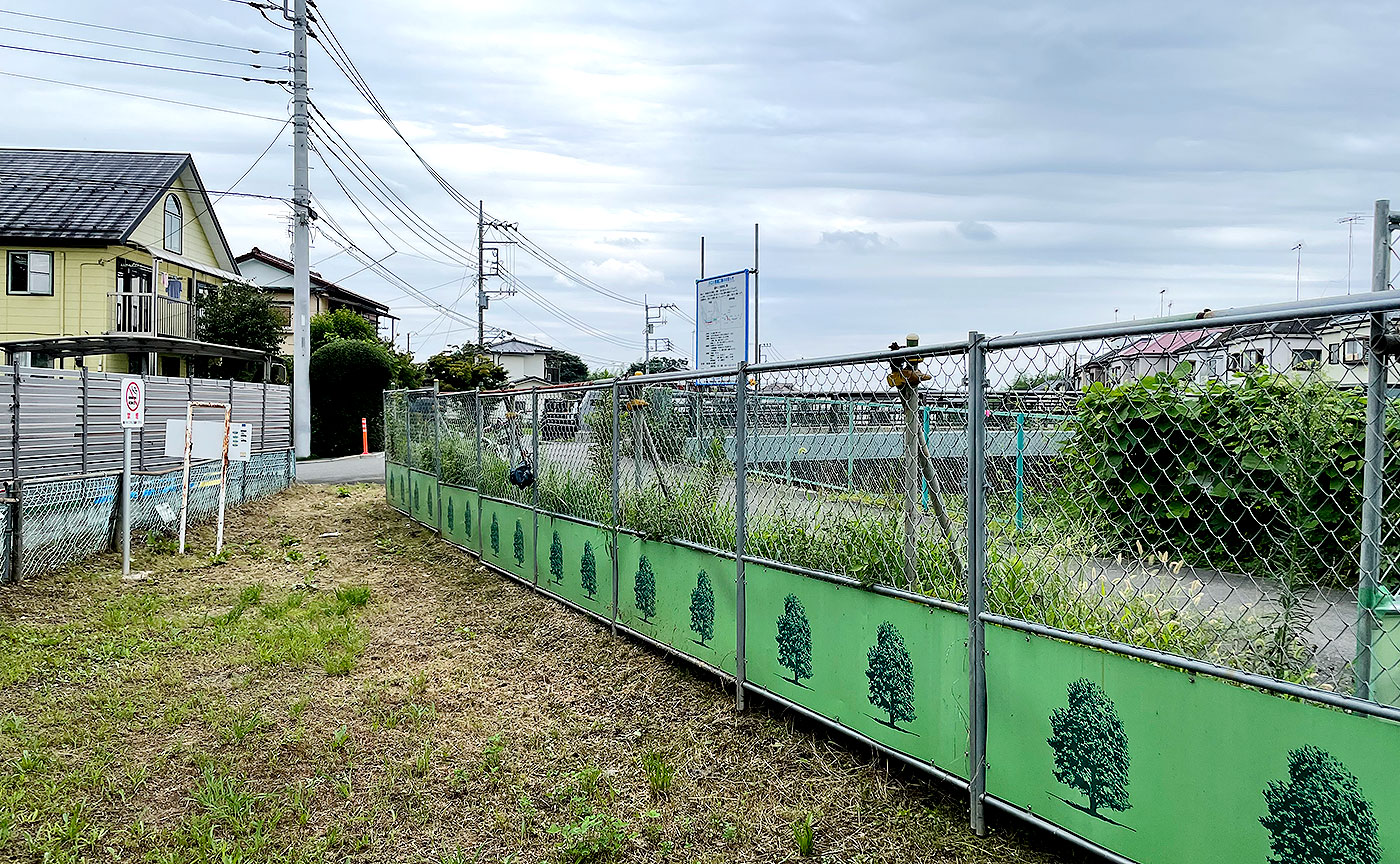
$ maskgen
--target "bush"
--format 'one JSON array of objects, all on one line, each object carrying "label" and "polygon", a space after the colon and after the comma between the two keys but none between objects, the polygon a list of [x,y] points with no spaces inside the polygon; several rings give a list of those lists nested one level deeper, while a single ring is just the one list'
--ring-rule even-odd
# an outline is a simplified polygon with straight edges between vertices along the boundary
[{"label": "bush", "polygon": [[360,418],[369,420],[370,446],[373,451],[383,446],[383,392],[393,374],[392,359],[379,343],[351,340],[334,340],[312,353],[309,371],[312,395],[312,450],[321,457],[345,455],[361,452]]}]

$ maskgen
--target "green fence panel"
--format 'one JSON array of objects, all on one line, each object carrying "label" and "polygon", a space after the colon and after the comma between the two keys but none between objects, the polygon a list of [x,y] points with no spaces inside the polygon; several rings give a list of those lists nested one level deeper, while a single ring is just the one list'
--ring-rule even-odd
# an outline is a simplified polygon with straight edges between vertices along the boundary
[{"label": "green fence panel", "polygon": [[411,497],[409,511],[414,520],[434,529],[438,530],[439,496],[439,482],[433,474],[415,470],[409,470],[409,484]]},{"label": "green fence panel", "polygon": [[541,513],[536,554],[539,562],[539,585],[543,590],[604,616],[611,616],[612,588],[612,570],[610,544],[610,532],[604,529]]},{"label": "green fence panel", "polygon": [[456,545],[473,550],[477,550],[478,506],[477,496],[474,491],[444,484],[439,484],[440,508],[439,520],[442,536]]},{"label": "green fence panel", "polygon": [[986,628],[989,735],[988,792],[1131,859],[1142,861],[1317,862],[1369,864],[1400,861],[1400,791],[1389,755],[1400,749],[1400,723],[1345,713],[1114,654],[990,625]]},{"label": "green fence panel", "polygon": [[481,517],[479,529],[483,544],[482,555],[483,559],[528,581],[534,579],[534,552],[531,538],[533,514],[528,508],[483,497],[481,501]]},{"label": "green fence panel", "polygon": [[736,594],[734,561],[720,555],[623,534],[619,539],[619,620],[632,629],[703,662],[731,673],[735,672]]},{"label": "green fence panel", "polygon": [[410,510],[409,469],[405,466],[386,462],[385,471],[385,477],[387,497],[391,506],[407,514]]},{"label": "green fence panel", "polygon": [[748,681],[832,719],[867,737],[962,777],[967,777],[968,697],[967,619],[963,615],[845,585],[751,563],[746,565],[746,668]]}]

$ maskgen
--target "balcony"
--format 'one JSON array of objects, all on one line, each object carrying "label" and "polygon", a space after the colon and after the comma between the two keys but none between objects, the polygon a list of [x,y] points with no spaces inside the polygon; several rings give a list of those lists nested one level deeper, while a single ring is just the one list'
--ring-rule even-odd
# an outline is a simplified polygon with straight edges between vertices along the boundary
[{"label": "balcony", "polygon": [[171,337],[185,339],[196,339],[195,309],[192,303],[159,294],[147,293],[118,292],[109,294],[109,334],[128,334]]}]

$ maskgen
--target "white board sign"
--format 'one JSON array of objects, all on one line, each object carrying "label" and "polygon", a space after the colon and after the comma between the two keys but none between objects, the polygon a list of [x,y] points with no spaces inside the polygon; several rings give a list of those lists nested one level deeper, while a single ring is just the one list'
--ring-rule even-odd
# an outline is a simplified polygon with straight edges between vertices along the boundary
[{"label": "white board sign", "polygon": [[[222,420],[195,420],[191,435],[191,460],[221,460],[223,455],[223,440],[224,424]],[[229,431],[229,461],[249,461],[251,454],[252,426],[246,423],[231,424]],[[166,420],[166,432],[164,456],[183,460],[185,436],[185,420],[181,418],[172,418]]]},{"label": "white board sign", "polygon": [[145,393],[144,380],[136,377],[123,377],[121,381],[121,427],[126,428],[140,428],[144,427],[145,403]]},{"label": "white board sign", "polygon": [[700,370],[732,368],[747,359],[749,294],[749,271],[746,270],[696,281],[696,351],[695,368]]}]

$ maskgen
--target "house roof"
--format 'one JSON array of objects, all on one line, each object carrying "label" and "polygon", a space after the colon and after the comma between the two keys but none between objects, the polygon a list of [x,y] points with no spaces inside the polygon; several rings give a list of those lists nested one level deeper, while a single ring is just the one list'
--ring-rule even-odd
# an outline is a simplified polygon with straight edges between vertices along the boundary
[{"label": "house roof", "polygon": [[203,199],[197,218],[210,241],[221,268],[236,270],[228,244],[189,153],[0,148],[0,241],[43,240],[67,243],[87,242],[125,244],[142,221],[161,200],[173,183],[183,177],[190,196]]},{"label": "house roof", "polygon": [[515,338],[510,338],[490,345],[487,349],[492,354],[530,355],[541,353],[550,353],[555,350],[550,346]]},{"label": "house roof", "polygon": [[[311,271],[312,289],[351,305],[358,306],[372,311],[379,315],[388,315],[389,306],[342,287],[324,278],[317,271]],[[258,261],[291,275],[295,272],[293,262],[262,250],[258,247],[253,247],[250,251],[237,257],[237,261],[241,264],[251,260]]]}]

